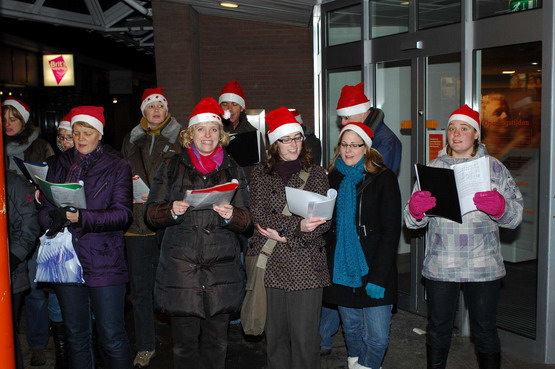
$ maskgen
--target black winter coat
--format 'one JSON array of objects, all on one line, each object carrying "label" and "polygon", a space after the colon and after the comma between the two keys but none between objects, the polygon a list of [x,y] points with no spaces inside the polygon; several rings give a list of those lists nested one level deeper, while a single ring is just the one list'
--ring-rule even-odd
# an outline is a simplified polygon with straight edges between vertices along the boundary
[{"label": "black winter coat", "polygon": [[[186,150],[164,162],[159,169],[153,181],[146,207],[146,222],[151,226],[165,229],[155,283],[154,294],[157,308],[167,314],[177,316],[195,316],[204,318],[239,310],[244,295],[245,275],[240,258],[240,245],[236,233],[244,233],[252,228],[251,214],[245,203],[247,184],[243,170],[226,154],[220,168],[205,175],[195,169]],[[239,180],[240,186],[232,202],[234,212],[230,222],[226,224],[223,219],[213,210],[195,210],[189,209],[175,220],[171,216],[172,201],[183,200],[187,190],[206,188],[227,182],[235,178]]]},{"label": "black winter coat", "polygon": [[[356,223],[359,237],[369,270],[368,275],[363,278],[363,287],[355,288],[334,284],[324,289],[324,303],[356,308],[368,307],[395,304],[397,297],[397,273],[396,260],[401,228],[402,216],[401,197],[396,175],[389,168],[380,173],[376,174],[367,173],[364,180],[357,187],[357,200]],[[333,283],[334,260],[336,247],[334,233],[327,234],[328,260],[328,266]],[[365,287],[368,282],[385,288],[385,295],[383,299],[374,299],[369,297],[366,292]],[[343,178],[342,174],[335,170],[329,174],[330,187],[339,190],[339,186]],[[360,188],[368,177],[375,177],[364,189],[361,195]],[[365,226],[366,234],[358,226],[358,214],[362,214],[361,225]],[[332,230],[335,230],[335,216]]]}]

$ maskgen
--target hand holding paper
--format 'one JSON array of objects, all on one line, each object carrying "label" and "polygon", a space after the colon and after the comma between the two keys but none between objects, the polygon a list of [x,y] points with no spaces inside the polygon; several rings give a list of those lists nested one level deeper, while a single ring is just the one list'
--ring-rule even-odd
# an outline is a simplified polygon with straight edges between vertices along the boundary
[{"label": "hand holding paper", "polygon": [[306,218],[319,218],[323,220],[330,220],[333,215],[334,207],[337,195],[337,191],[334,189],[329,189],[326,197],[325,196],[312,192],[290,187],[286,187],[286,195],[288,208],[291,213]]},{"label": "hand holding paper", "polygon": [[431,193],[428,191],[416,191],[411,197],[409,201],[409,212],[415,219],[419,220],[423,218],[425,212],[431,209],[436,206],[436,198],[431,196]]},{"label": "hand holding paper", "polygon": [[319,218],[309,218],[307,219],[303,219],[301,222],[301,232],[311,232],[315,230],[318,226],[325,223],[327,221]]},{"label": "hand holding paper", "polygon": [[505,211],[506,203],[504,197],[500,193],[495,190],[490,191],[477,192],[474,196],[473,200],[478,210],[480,210],[490,215],[495,218],[499,218],[503,215]]}]

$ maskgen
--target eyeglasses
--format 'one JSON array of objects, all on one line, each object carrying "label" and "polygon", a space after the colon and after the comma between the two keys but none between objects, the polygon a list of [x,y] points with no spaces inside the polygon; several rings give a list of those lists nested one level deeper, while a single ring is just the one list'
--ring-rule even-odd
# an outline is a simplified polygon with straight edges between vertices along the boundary
[{"label": "eyeglasses", "polygon": [[345,143],[341,143],[339,144],[342,148],[346,149],[348,147],[352,149],[360,148],[361,147],[366,145],[364,143],[358,144],[353,143],[349,144]]},{"label": "eyeglasses", "polygon": [[57,137],[59,141],[71,141],[73,140],[73,136],[67,135],[68,136],[58,135]]},{"label": "eyeglasses", "polygon": [[293,138],[289,137],[282,138],[276,140],[284,144],[290,144],[294,141],[296,142],[300,142],[304,141],[304,136],[297,136]]}]

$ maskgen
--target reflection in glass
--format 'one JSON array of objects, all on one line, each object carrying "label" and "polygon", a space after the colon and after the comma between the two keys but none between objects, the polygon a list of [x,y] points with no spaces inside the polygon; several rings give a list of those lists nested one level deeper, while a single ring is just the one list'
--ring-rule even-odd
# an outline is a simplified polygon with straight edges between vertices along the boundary
[{"label": "reflection in glass", "polygon": [[461,0],[421,0],[417,2],[418,6],[418,28],[422,29],[456,23],[460,22],[461,16]]},{"label": "reflection in glass", "polygon": [[437,157],[439,153],[444,147],[446,143],[446,128],[448,119],[451,113],[461,105],[460,54],[450,54],[446,55],[435,56],[428,58],[426,89],[427,102],[426,107],[426,162],[429,162]]},{"label": "reflection in glass", "polygon": [[409,1],[389,0],[370,0],[370,7],[371,31],[371,37],[373,38],[396,34],[406,32],[408,32],[409,12],[408,12]]},{"label": "reflection in glass", "polygon": [[[411,67],[410,60],[405,61],[378,63],[376,73],[376,102],[372,105],[384,111],[384,123],[395,133],[402,143],[402,155],[399,176],[398,176],[403,205],[407,202],[412,190],[411,165],[411,139],[410,130],[401,130],[401,121],[410,121],[411,117]],[[398,292],[402,294],[411,295],[411,238],[404,226],[399,245],[397,262],[398,274]]]},{"label": "reflection in glass", "polygon": [[362,12],[362,7],[360,4],[348,7],[329,12],[327,18],[327,26],[328,46],[332,46],[351,42],[360,41],[362,38],[362,28],[361,24],[362,20],[361,16]]},{"label": "reflection in glass", "polygon": [[522,193],[524,200],[524,211],[522,224],[515,230],[501,229],[502,253],[507,271],[501,295],[497,321],[499,327],[535,339],[536,321],[536,302],[538,206],[539,168],[541,124],[541,96],[542,74],[540,67],[542,61],[541,42],[480,50],[477,54],[477,64],[482,67],[476,84],[481,86],[478,92],[480,99],[482,141],[486,146],[489,154],[500,160],[510,170]]},{"label": "reflection in glass", "polygon": [[504,0],[503,1],[497,0],[474,0],[475,19],[479,19],[487,17],[502,15],[539,8],[542,6],[542,0],[510,0],[512,1]]}]

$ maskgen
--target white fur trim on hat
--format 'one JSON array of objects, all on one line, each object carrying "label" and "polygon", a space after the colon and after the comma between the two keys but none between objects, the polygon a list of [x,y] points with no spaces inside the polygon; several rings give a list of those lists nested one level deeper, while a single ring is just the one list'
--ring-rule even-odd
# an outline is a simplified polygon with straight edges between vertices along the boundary
[{"label": "white fur trim on hat", "polygon": [[469,124],[470,125],[480,134],[480,127],[477,121],[476,121],[467,115],[461,114],[454,114],[452,115],[451,115],[448,121],[448,124],[453,121],[455,120],[462,121]]},{"label": "white fur trim on hat", "polygon": [[161,102],[164,106],[166,111],[168,111],[168,102],[164,95],[163,95],[159,93],[155,93],[148,96],[144,99],[141,105],[141,111],[143,115],[144,116],[145,116],[144,111],[148,104],[155,102]]},{"label": "white fur trim on hat", "polygon": [[190,118],[189,122],[189,126],[200,123],[205,122],[217,122],[221,124],[222,122],[220,115],[212,113],[202,113],[194,116]]},{"label": "white fur trim on hat", "polygon": [[268,133],[269,143],[272,144],[280,138],[291,134],[297,132],[301,133],[304,137],[302,126],[298,123],[287,123],[281,125],[274,130]]},{"label": "white fur trim on hat", "polygon": [[372,140],[368,135],[363,129],[355,125],[351,124],[345,126],[344,127],[341,131],[339,136],[341,137],[342,134],[346,131],[350,130],[358,134],[363,140],[368,147],[372,147]]},{"label": "white fur trim on hat", "polygon": [[363,103],[339,109],[336,110],[338,116],[347,116],[345,117],[351,116],[357,114],[364,113],[370,109],[371,105],[370,101],[368,101]]},{"label": "white fur trim on hat", "polygon": [[28,122],[30,116],[30,112],[18,101],[10,98],[11,99],[6,99],[2,105],[9,105],[13,107],[20,113],[24,120],[24,124]]},{"label": "white fur trim on hat", "polygon": [[239,104],[244,110],[246,105],[245,100],[240,96],[236,94],[232,93],[224,93],[219,96],[218,104],[219,103],[220,104],[223,102],[230,101]]},{"label": "white fur trim on hat", "polygon": [[60,129],[64,129],[70,131],[72,130],[71,126],[71,122],[66,120],[62,120],[59,124],[58,126],[58,130]]},{"label": "white fur trim on hat", "polygon": [[84,114],[79,114],[72,117],[71,124],[72,128],[76,122],[84,122],[89,124],[103,135],[103,130],[104,126],[101,121],[94,117],[90,115]]}]

